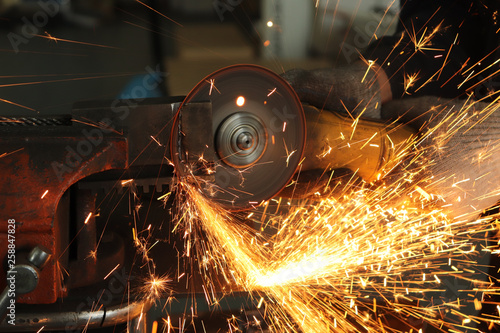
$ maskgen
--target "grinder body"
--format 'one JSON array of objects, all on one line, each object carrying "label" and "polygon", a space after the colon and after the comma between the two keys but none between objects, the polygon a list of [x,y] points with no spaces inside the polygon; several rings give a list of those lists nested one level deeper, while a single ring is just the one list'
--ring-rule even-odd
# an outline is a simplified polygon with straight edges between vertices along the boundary
[{"label": "grinder body", "polygon": [[398,156],[408,148],[409,140],[415,133],[414,129],[398,124],[388,124],[375,121],[360,119],[352,119],[335,112],[321,111],[314,107],[307,105],[303,105],[306,120],[307,136],[302,170],[322,169],[320,170],[346,168],[356,173],[367,182],[373,182],[391,170],[401,160]]}]

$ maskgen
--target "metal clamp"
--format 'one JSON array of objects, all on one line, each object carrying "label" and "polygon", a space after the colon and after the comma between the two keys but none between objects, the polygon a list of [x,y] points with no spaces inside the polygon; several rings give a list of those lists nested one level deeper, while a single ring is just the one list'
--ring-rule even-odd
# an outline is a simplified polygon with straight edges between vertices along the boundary
[{"label": "metal clamp", "polygon": [[[51,252],[42,246],[37,246],[31,250],[25,259],[21,258],[20,262],[7,272],[7,286],[0,295],[0,323],[6,317],[11,303],[15,301],[18,295],[29,293],[36,289],[39,281],[39,273],[51,258]],[[10,288],[13,284],[14,288]]]}]

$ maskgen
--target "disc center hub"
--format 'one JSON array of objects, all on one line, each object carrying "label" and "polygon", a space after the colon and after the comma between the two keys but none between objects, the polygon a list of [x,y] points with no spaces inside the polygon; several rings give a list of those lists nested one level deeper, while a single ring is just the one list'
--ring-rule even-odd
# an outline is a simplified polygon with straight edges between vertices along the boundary
[{"label": "disc center hub", "polygon": [[252,134],[248,132],[242,132],[244,133],[240,133],[236,139],[236,143],[238,148],[242,150],[246,150],[250,149],[253,145],[254,143],[254,139]]},{"label": "disc center hub", "polygon": [[222,162],[236,168],[244,168],[252,165],[258,161],[264,153],[267,145],[267,133],[265,125],[259,117],[254,114],[247,112],[237,112],[227,117],[218,128],[216,136],[216,148]]}]

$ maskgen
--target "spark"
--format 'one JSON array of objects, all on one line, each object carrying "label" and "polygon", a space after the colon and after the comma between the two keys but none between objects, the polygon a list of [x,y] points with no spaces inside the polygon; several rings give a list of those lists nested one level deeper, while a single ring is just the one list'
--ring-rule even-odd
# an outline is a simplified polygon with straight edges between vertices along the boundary
[{"label": "spark", "polygon": [[157,198],[158,201],[167,201],[170,196],[172,192],[167,192],[169,193],[166,193]]},{"label": "spark", "polygon": [[267,96],[268,97],[269,97],[276,92],[277,88],[276,87],[270,91]]},{"label": "spark", "polygon": [[361,83],[363,83],[369,71],[373,69],[372,68],[376,63],[372,60],[368,60],[368,65],[367,70],[366,70],[364,75],[361,81]]},{"label": "spark", "polygon": [[139,317],[137,321],[137,326],[135,330],[138,331],[139,331],[140,324],[142,320],[143,316],[143,312],[141,312]]},{"label": "spark", "polygon": [[375,132],[361,147],[360,149],[362,149],[367,145],[368,145],[373,138],[379,133],[377,132]]},{"label": "spark", "polygon": [[415,82],[418,80],[418,76],[419,72],[412,74],[406,74],[404,77],[404,90],[405,94],[411,95],[411,93],[409,91],[410,88],[414,86]]},{"label": "spark", "polygon": [[167,274],[159,277],[152,274],[149,278],[145,280],[144,284],[140,287],[140,291],[144,296],[145,300],[154,301],[159,299],[167,293],[171,291],[171,283],[172,281]]},{"label": "spark", "polygon": [[105,280],[106,280],[115,270],[119,268],[120,264],[118,264],[102,279]]},{"label": "spark", "polygon": [[97,257],[97,249],[95,250],[91,250],[86,258],[96,259]]},{"label": "spark", "polygon": [[123,132],[120,132],[116,130],[111,126],[107,123],[99,121],[100,122],[95,122],[88,120],[89,121],[85,121],[77,119],[71,119],[72,122],[80,123],[86,125],[102,129],[111,131],[117,134],[122,135],[123,135]]},{"label": "spark", "polygon": [[[52,83],[67,82],[74,81],[89,80],[94,79],[113,78],[117,77],[130,76],[134,75],[134,73],[126,73],[124,74],[118,74],[100,75],[85,77],[74,78],[64,79],[60,79],[41,81],[35,81],[18,83],[14,83],[4,84],[0,85],[0,88],[20,86],[24,86],[41,84]],[[3,100],[3,102],[7,102],[9,101]]]},{"label": "spark", "polygon": [[49,190],[47,190],[42,194],[41,199],[42,199],[48,194]]},{"label": "spark", "polygon": [[265,298],[261,297],[259,302],[257,306],[258,309],[260,309],[263,303],[264,299]]},{"label": "spark", "polygon": [[147,8],[160,15],[175,24],[181,27],[183,27],[184,26],[174,20],[170,18],[164,14],[155,9],[144,3],[141,1],[137,0],[135,1]]},{"label": "spark", "polygon": [[157,145],[161,147],[164,146],[157,140],[159,139],[157,139],[152,135],[150,135],[150,137]]},{"label": "spark", "polygon": [[38,111],[32,108],[22,105],[18,103],[13,102],[5,99],[0,99],[1,102],[9,104],[32,111],[39,113],[38,112]]},{"label": "spark", "polygon": [[42,326],[37,332],[38,333],[40,333],[45,327],[46,326]]},{"label": "spark", "polygon": [[167,327],[167,333],[169,333],[174,330],[174,329],[171,323],[171,319],[169,315],[167,318],[167,319],[162,318],[165,323]]},{"label": "spark", "polygon": [[[421,137],[414,138],[405,151],[398,152],[394,158],[398,161],[411,161],[412,169],[407,164],[403,173],[388,187],[382,174],[378,183],[351,187],[351,181],[344,182],[343,186],[316,199],[291,204],[284,214],[268,214],[269,203],[263,204],[264,210],[259,212],[261,225],[272,228],[268,235],[262,229],[257,232],[244,226],[234,216],[204,197],[192,182],[179,181],[178,186],[182,195],[182,222],[188,246],[193,247],[192,257],[199,258],[201,271],[206,272],[206,285],[211,285],[209,269],[221,271],[226,280],[255,295],[259,307],[268,299],[265,305],[266,317],[274,332],[296,332],[297,325],[302,332],[359,331],[385,332],[399,332],[389,326],[385,318],[390,315],[403,324],[413,320],[423,322],[440,329],[456,330],[469,322],[470,316],[460,312],[462,299],[446,300],[440,298],[451,275],[466,284],[460,292],[474,293],[472,286],[484,288],[486,294],[495,292],[481,278],[483,274],[479,270],[467,271],[456,263],[473,263],[479,253],[480,234],[497,229],[489,222],[497,216],[470,221],[449,216],[450,203],[440,201],[440,195],[433,192],[433,187],[443,181],[438,177],[428,177],[426,163],[432,163],[433,154],[425,155],[419,149],[426,140],[435,140],[424,147],[441,155],[451,137],[465,130],[481,117],[477,115],[472,116],[465,105],[460,111],[451,108],[440,123],[429,127]],[[479,317],[473,319],[489,323],[499,318]],[[256,218],[257,210],[246,214],[247,219]],[[466,184],[472,182],[466,179],[452,184]],[[443,317],[443,311],[449,311],[448,317]],[[493,151],[483,158],[495,156]],[[486,114],[492,110],[481,110]]]},{"label": "spark", "polygon": [[130,184],[135,180],[132,179],[128,179],[126,180],[122,180],[121,182],[121,186],[126,186]]},{"label": "spark", "polygon": [[288,167],[290,159],[297,151],[298,150],[289,151],[285,141],[283,138],[283,142],[286,153],[286,166]]},{"label": "spark", "polygon": [[53,39],[57,44],[57,39],[52,37],[52,35],[46,31],[44,31],[46,36],[50,38],[48,39]]},{"label": "spark", "polygon": [[419,186],[417,186],[419,185],[415,186],[416,191],[420,194],[427,200],[431,200],[431,195],[430,195],[424,190]]},{"label": "spark", "polygon": [[428,47],[432,44],[432,40],[434,37],[441,29],[443,22],[441,22],[427,35],[426,36],[427,28],[426,26],[419,39],[417,36],[418,33],[413,30],[413,34],[410,37],[414,44],[416,53],[417,52],[422,52],[422,54],[424,50],[445,51],[443,49],[439,49]]},{"label": "spark", "polygon": [[[448,58],[454,45],[456,45],[459,35],[457,34],[454,41],[450,46],[450,47],[446,55],[446,57],[440,70],[439,69],[439,74],[437,78],[439,80],[441,74],[445,67],[447,63]],[[437,58],[437,56],[434,57]]]},{"label": "spark", "polygon": [[210,97],[214,88],[220,95],[220,92],[215,85],[215,79],[210,79],[207,81],[206,82],[210,84],[209,95]]},{"label": "spark", "polygon": [[87,224],[89,221],[92,215],[92,212],[90,212],[86,218],[84,222],[84,224]]},{"label": "spark", "polygon": [[34,35],[34,36],[47,39],[52,40],[56,42],[62,42],[78,44],[97,47],[103,48],[116,49],[118,50],[119,48],[111,46],[98,44],[85,42],[58,38],[54,37],[49,34],[45,35]]}]

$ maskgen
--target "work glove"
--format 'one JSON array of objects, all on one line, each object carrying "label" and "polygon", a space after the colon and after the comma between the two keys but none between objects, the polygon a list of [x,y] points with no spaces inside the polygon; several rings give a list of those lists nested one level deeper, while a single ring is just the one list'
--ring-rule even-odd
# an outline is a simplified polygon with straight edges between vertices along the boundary
[{"label": "work glove", "polygon": [[285,72],[282,76],[293,88],[302,102],[309,104],[321,109],[337,112],[344,114],[350,113],[354,118],[360,115],[365,118],[376,119],[381,119],[381,104],[380,89],[373,69],[369,69],[364,63],[358,63],[344,68],[321,69],[313,70],[294,69]]}]

